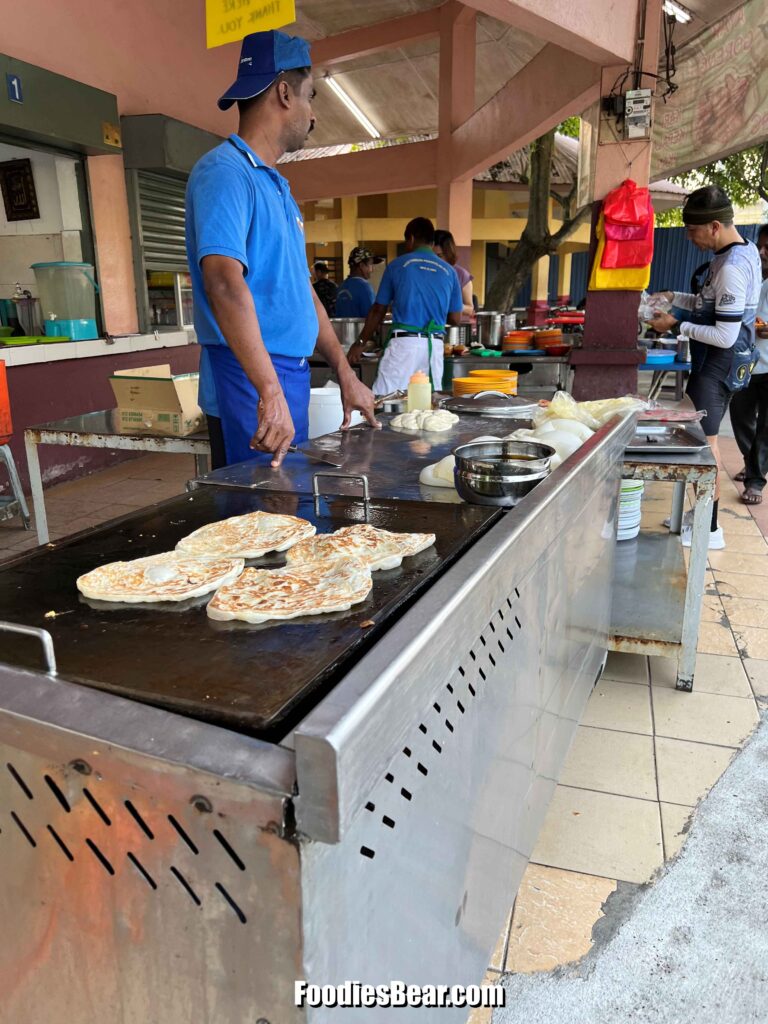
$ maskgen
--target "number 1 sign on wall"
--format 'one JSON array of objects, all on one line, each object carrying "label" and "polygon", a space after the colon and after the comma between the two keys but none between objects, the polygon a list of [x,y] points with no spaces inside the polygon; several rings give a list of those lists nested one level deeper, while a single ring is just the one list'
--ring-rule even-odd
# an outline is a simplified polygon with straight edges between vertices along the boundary
[{"label": "number 1 sign on wall", "polygon": [[6,80],[8,97],[12,102],[23,103],[22,81],[20,77],[10,73],[6,73]]}]

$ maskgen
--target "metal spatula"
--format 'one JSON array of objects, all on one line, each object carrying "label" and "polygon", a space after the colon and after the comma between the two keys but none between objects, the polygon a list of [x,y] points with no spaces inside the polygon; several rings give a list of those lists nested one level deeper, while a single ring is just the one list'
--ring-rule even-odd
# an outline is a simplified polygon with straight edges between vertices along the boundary
[{"label": "metal spatula", "polygon": [[338,468],[344,466],[344,459],[340,455],[334,454],[330,454],[324,451],[295,445],[290,445],[287,452],[294,453],[298,452],[313,460],[332,465]]}]

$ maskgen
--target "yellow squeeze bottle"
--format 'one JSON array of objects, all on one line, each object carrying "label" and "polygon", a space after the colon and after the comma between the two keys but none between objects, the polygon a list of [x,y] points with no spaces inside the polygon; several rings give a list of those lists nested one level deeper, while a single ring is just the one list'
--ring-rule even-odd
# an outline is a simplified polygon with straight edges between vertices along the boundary
[{"label": "yellow squeeze bottle", "polygon": [[411,376],[407,391],[407,411],[410,412],[418,410],[429,410],[432,406],[432,388],[428,375],[421,371],[418,371]]}]

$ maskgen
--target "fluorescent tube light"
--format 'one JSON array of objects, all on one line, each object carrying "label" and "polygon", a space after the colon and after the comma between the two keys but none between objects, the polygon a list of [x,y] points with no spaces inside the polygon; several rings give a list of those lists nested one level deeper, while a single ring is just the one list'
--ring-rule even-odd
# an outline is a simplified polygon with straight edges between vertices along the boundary
[{"label": "fluorescent tube light", "polygon": [[664,13],[672,17],[677,21],[684,24],[690,21],[692,17],[692,13],[676,0],[664,0],[663,9]]},{"label": "fluorescent tube light", "polygon": [[380,138],[380,133],[352,99],[335,79],[329,75],[325,75],[325,80],[331,89],[373,139]]}]

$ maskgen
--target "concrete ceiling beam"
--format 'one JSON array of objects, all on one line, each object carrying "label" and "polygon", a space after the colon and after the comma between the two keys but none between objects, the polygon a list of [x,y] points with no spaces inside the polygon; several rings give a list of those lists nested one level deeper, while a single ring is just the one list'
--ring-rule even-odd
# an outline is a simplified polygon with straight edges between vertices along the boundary
[{"label": "concrete ceiling beam", "polygon": [[382,51],[407,45],[438,35],[440,31],[440,8],[436,7],[421,12],[358,28],[317,40],[311,44],[312,63],[315,68],[324,68]]},{"label": "concrete ceiling beam", "polygon": [[580,114],[600,96],[601,67],[550,43],[496,94],[452,133],[452,170],[455,179],[465,180],[473,177],[556,126],[566,117]]},{"label": "concrete ceiling beam", "polygon": [[549,0],[545,5],[539,0],[462,0],[467,6],[546,41],[556,44],[597,64],[606,65],[632,62],[634,53],[638,0],[591,0],[587,3],[570,0]]},{"label": "concrete ceiling beam", "polygon": [[292,194],[300,202],[336,197],[366,195],[434,187],[437,179],[437,162],[438,144],[436,139],[412,144],[355,152],[338,156],[297,161],[279,165],[278,170],[289,180]]}]

